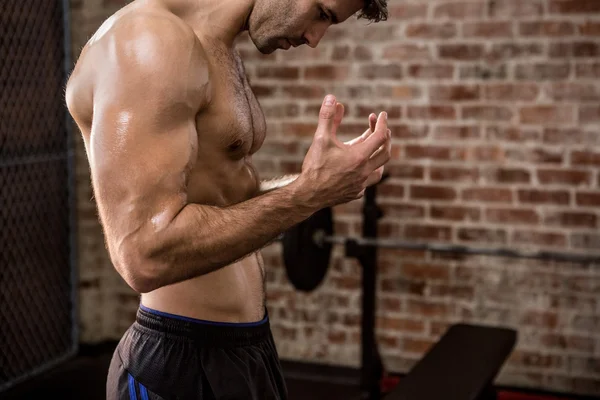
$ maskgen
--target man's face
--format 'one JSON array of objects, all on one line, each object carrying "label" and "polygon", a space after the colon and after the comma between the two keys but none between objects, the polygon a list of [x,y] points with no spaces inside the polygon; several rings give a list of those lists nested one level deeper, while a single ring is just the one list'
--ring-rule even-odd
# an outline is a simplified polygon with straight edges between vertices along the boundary
[{"label": "man's face", "polygon": [[341,23],[359,11],[364,5],[364,0],[257,0],[249,19],[249,35],[259,51],[265,54],[269,54],[278,49],[287,49],[292,46],[307,44],[312,47],[316,47],[328,28],[334,23]]}]

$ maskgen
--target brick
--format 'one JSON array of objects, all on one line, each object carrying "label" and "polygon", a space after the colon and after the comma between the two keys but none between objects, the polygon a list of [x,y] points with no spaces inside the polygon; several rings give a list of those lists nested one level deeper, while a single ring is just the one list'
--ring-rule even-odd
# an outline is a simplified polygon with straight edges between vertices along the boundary
[{"label": "brick", "polygon": [[548,7],[550,14],[588,14],[596,12],[600,12],[600,5],[597,0],[550,0]]},{"label": "brick", "polygon": [[459,72],[459,76],[461,80],[469,79],[486,80],[494,79],[498,80],[502,80],[507,78],[507,68],[505,64],[501,63],[496,65],[484,64],[478,64],[464,65],[460,67]]},{"label": "brick", "polygon": [[576,205],[581,206],[600,207],[600,193],[596,192],[579,192],[575,194]]},{"label": "brick", "polygon": [[363,61],[369,61],[373,59],[374,58],[373,54],[372,49],[366,46],[359,45],[354,49],[353,54],[353,58],[354,60]]},{"label": "brick", "polygon": [[576,166],[600,166],[600,153],[592,151],[585,150],[583,151],[577,150],[571,152],[571,165]]},{"label": "brick", "polygon": [[449,22],[439,24],[419,22],[420,23],[409,23],[405,29],[405,36],[409,38],[436,39],[449,39],[455,37],[457,33],[457,28],[455,23]]},{"label": "brick", "polygon": [[425,45],[411,44],[397,44],[386,46],[383,50],[383,58],[387,60],[398,61],[404,61],[427,60],[431,59],[431,54],[429,46]]},{"label": "brick", "polygon": [[345,66],[319,65],[321,66],[309,66],[304,68],[304,79],[311,80],[346,80],[349,75],[349,68]]},{"label": "brick", "polygon": [[327,335],[327,341],[332,344],[342,344],[346,343],[347,338],[346,333],[347,332],[339,330],[335,330],[333,331],[329,331]]},{"label": "brick", "polygon": [[498,188],[475,187],[473,188],[467,188],[462,191],[462,199],[468,201],[494,202],[501,203],[508,203],[512,202],[513,198],[513,194],[510,189]]},{"label": "brick", "polygon": [[[324,88],[319,85],[305,85],[299,84],[297,85],[281,85],[280,89],[283,95],[296,99],[323,99],[326,94]],[[320,103],[319,106],[320,109]]]},{"label": "brick", "polygon": [[425,283],[421,282],[411,282],[405,279],[401,278],[385,278],[381,280],[381,290],[384,292],[388,292],[395,295],[407,294],[421,296],[424,294],[425,287]]},{"label": "brick", "polygon": [[472,207],[440,206],[431,206],[430,213],[430,217],[433,219],[447,220],[454,221],[478,221],[480,218],[480,209]]},{"label": "brick", "polygon": [[558,314],[555,312],[547,311],[531,310],[521,314],[519,324],[522,326],[531,326],[543,329],[550,330],[556,328],[558,324]]},{"label": "brick", "polygon": [[577,78],[588,78],[593,79],[600,78],[600,62],[596,62],[588,63],[580,62],[582,63],[577,63],[575,68],[576,70],[576,74]]},{"label": "brick", "polygon": [[529,106],[523,107],[519,110],[520,122],[526,124],[537,124],[541,125],[554,124],[564,124],[573,123],[575,119],[575,112],[573,107],[561,105],[562,106],[554,105],[540,105],[538,106]]},{"label": "brick", "polygon": [[600,246],[600,235],[592,233],[588,234],[584,233],[575,233],[571,235],[571,244],[573,248],[578,249],[583,249],[592,250],[596,251]]},{"label": "brick", "polygon": [[514,232],[512,239],[513,243],[517,245],[533,245],[553,247],[553,246],[560,247],[565,247],[567,242],[565,235],[561,233],[548,232],[530,231],[521,231],[519,230]]},{"label": "brick", "polygon": [[600,36],[600,22],[594,21],[586,21],[585,23],[581,23],[577,26],[579,34],[585,36]]},{"label": "brick", "polygon": [[423,354],[427,352],[436,342],[432,340],[413,338],[406,337],[402,339],[402,351],[410,353]]},{"label": "brick", "polygon": [[[389,91],[384,97],[389,97],[396,101],[407,100],[412,100],[417,99],[421,97],[422,92],[421,88],[413,86],[397,85],[389,85],[386,87]],[[381,91],[377,90],[377,95],[380,95]]]},{"label": "brick", "polygon": [[489,162],[499,162],[504,160],[505,156],[505,152],[503,148],[495,145],[484,145],[480,146],[477,146],[472,149],[472,158],[478,161]]},{"label": "brick", "polygon": [[425,207],[421,205],[409,204],[382,204],[381,207],[385,216],[389,218],[399,218],[403,219],[412,218],[423,218],[425,215]]},{"label": "brick", "polygon": [[452,228],[448,226],[432,225],[428,225],[406,224],[404,227],[404,232],[405,236],[411,240],[418,241],[422,240],[429,241],[427,240],[436,241],[447,241],[451,239],[452,235]]},{"label": "brick", "polygon": [[479,105],[475,106],[462,106],[462,119],[470,119],[482,121],[510,121],[513,117],[514,114],[510,107],[504,106]]},{"label": "brick", "polygon": [[481,59],[484,53],[484,49],[483,45],[479,44],[442,44],[438,46],[438,54],[441,59],[446,59],[460,61],[471,61]]},{"label": "brick", "polygon": [[537,224],[540,219],[536,211],[527,209],[518,209],[497,208],[493,209],[489,209],[485,211],[485,217],[487,221],[495,223],[516,224]]},{"label": "brick", "polygon": [[449,167],[436,167],[432,166],[430,169],[430,179],[433,181],[445,181],[458,182],[465,181],[472,182],[476,181],[479,177],[479,172],[477,168]]},{"label": "brick", "polygon": [[402,301],[396,297],[381,297],[381,296],[377,299],[378,305],[378,306],[382,311],[387,312],[387,311],[392,312],[397,312],[401,311],[402,307]]},{"label": "brick", "polygon": [[371,80],[384,79],[392,79],[396,80],[401,79],[403,75],[402,70],[402,66],[395,64],[372,64],[361,66],[359,73],[360,77]]},{"label": "brick", "polygon": [[501,229],[479,228],[468,228],[459,228],[457,232],[457,236],[459,240],[467,242],[484,243],[490,243],[503,244],[507,242],[507,232]]},{"label": "brick", "polygon": [[252,85],[252,90],[255,96],[259,98],[269,97],[273,96],[276,91],[276,88],[268,85],[267,85],[256,84]]},{"label": "brick", "polygon": [[422,180],[425,174],[423,166],[413,165],[404,163],[401,165],[387,164],[385,168],[393,178],[397,179]]},{"label": "brick", "polygon": [[541,204],[568,205],[570,201],[570,196],[569,192],[562,190],[549,190],[527,189],[521,189],[517,191],[518,201],[522,203]]},{"label": "brick", "polygon": [[553,83],[548,86],[547,87],[546,93],[549,98],[555,101],[566,102],[564,101],[583,102],[600,102],[600,87],[590,84],[578,83],[568,82],[570,83],[563,82],[559,83]]},{"label": "brick", "polygon": [[388,9],[390,19],[399,20],[403,20],[419,18],[425,18],[427,14],[428,4],[410,3],[402,3],[400,4],[390,4]]},{"label": "brick", "polygon": [[331,58],[332,56],[332,60],[337,61],[343,61],[348,60],[350,59],[351,49],[350,45],[344,44],[346,45],[338,45],[333,48]]},{"label": "brick", "polygon": [[423,159],[446,160],[461,160],[465,158],[465,150],[459,147],[443,146],[429,146],[409,145],[405,145],[405,157],[408,159]]},{"label": "brick", "polygon": [[467,125],[453,126],[439,125],[435,127],[433,134],[436,140],[441,140],[456,141],[465,140],[476,139],[481,137],[480,128],[479,126]]},{"label": "brick", "polygon": [[487,21],[485,22],[467,22],[463,24],[462,33],[464,37],[498,38],[513,37],[513,23],[509,21]]},{"label": "brick", "polygon": [[430,281],[432,280],[437,281],[441,280],[446,281],[450,279],[450,272],[448,266],[442,264],[420,263],[403,262],[400,267],[400,274],[407,279],[412,280]]},{"label": "brick", "polygon": [[538,170],[537,173],[538,181],[543,184],[560,184],[573,186],[588,185],[591,181],[591,173],[587,171],[569,170],[546,169],[542,170]]},{"label": "brick", "polygon": [[285,123],[281,125],[281,129],[286,135],[291,134],[298,137],[314,137],[316,127],[315,123],[309,123],[291,122],[289,123]]},{"label": "brick", "polygon": [[300,75],[300,70],[298,67],[280,66],[270,66],[268,67],[265,66],[261,67],[257,67],[257,76],[260,78],[269,78],[287,80],[295,80],[299,79]]},{"label": "brick", "polygon": [[523,127],[507,126],[489,126],[486,130],[485,138],[488,140],[494,140],[520,143],[535,142],[539,140],[540,135],[536,130]]},{"label": "brick", "polygon": [[558,37],[571,35],[575,33],[575,27],[572,22],[564,21],[537,21],[533,22],[523,22],[519,24],[519,33],[523,36],[539,36]]},{"label": "brick", "polygon": [[270,118],[275,118],[296,117],[300,115],[300,107],[296,104],[263,104],[262,109],[265,117]]},{"label": "brick", "polygon": [[484,16],[485,8],[483,2],[455,1],[453,2],[449,2],[437,4],[433,12],[433,16],[436,18],[447,18],[460,20],[472,18],[480,18]]},{"label": "brick", "polygon": [[472,101],[480,99],[480,89],[478,85],[436,85],[429,88],[429,99],[434,102],[457,101]]},{"label": "brick", "polygon": [[432,298],[442,297],[443,298],[450,298],[454,300],[473,301],[475,294],[475,288],[472,286],[452,284],[433,284],[429,286],[429,296]]},{"label": "brick", "polygon": [[539,86],[534,83],[530,83],[512,84],[504,83],[502,84],[495,84],[485,85],[484,88],[485,98],[489,100],[510,101],[526,101],[530,102],[536,100],[540,92]]},{"label": "brick", "polygon": [[376,330],[391,330],[399,332],[416,333],[420,333],[424,331],[425,326],[423,321],[412,319],[406,318],[402,318],[386,316],[378,316],[376,320]]},{"label": "brick", "polygon": [[500,43],[496,44],[493,44],[490,49],[485,55],[486,60],[490,62],[499,62],[503,60],[523,58],[533,58],[541,56],[544,54],[544,46],[539,43]]},{"label": "brick", "polygon": [[408,106],[407,114],[408,118],[413,119],[437,119],[441,120],[456,119],[456,109],[452,106],[430,105],[428,106]]},{"label": "brick", "polygon": [[583,142],[586,138],[586,134],[581,129],[575,128],[545,128],[543,132],[542,140],[546,143],[551,144],[565,145],[572,144],[579,144]]},{"label": "brick", "polygon": [[514,168],[504,167],[502,168],[496,168],[489,171],[485,172],[486,181],[492,182],[503,183],[530,183],[531,179],[531,174],[529,171],[519,168]]},{"label": "brick", "polygon": [[532,80],[536,81],[555,80],[561,80],[566,79],[570,76],[571,70],[570,64],[561,63],[561,64],[546,63],[542,64],[522,64],[516,65],[515,74],[515,78],[518,80]]},{"label": "brick", "polygon": [[454,66],[450,64],[412,64],[408,66],[408,74],[411,78],[420,79],[449,79],[453,77],[454,73]]},{"label": "brick", "polygon": [[412,315],[417,315],[421,317],[445,317],[451,314],[452,310],[452,305],[443,303],[439,303],[423,300],[410,299],[407,304],[407,312]]},{"label": "brick", "polygon": [[558,369],[564,365],[564,361],[562,357],[557,355],[549,354],[527,350],[514,350],[510,357],[511,363],[524,367],[528,367],[552,369]]},{"label": "brick", "polygon": [[600,122],[600,105],[595,105],[591,106],[581,106],[579,109],[579,121],[582,123],[595,123]]},{"label": "brick", "polygon": [[584,315],[576,315],[573,319],[572,324],[572,328],[579,331],[583,332],[596,333],[600,328],[600,316]]},{"label": "brick", "polygon": [[392,106],[379,103],[381,104],[357,104],[355,107],[355,111],[353,115],[358,118],[368,118],[371,113],[379,114],[379,110],[385,110],[389,119],[399,119],[402,115],[402,106]]},{"label": "brick", "polygon": [[452,188],[448,187],[434,186],[410,185],[410,198],[417,200],[452,200],[456,198],[456,191]]},{"label": "brick", "polygon": [[489,2],[488,15],[493,18],[506,17],[511,17],[522,18],[539,16],[543,14],[543,2],[540,0],[532,0],[525,2],[518,0],[498,0],[491,2]]},{"label": "brick", "polygon": [[549,49],[549,56],[552,58],[566,58],[573,57],[577,58],[590,57],[598,57],[600,54],[600,43],[592,41],[580,41],[576,42],[569,42],[551,43]]},{"label": "brick", "polygon": [[506,151],[506,159],[519,162],[524,162],[540,164],[562,164],[564,159],[564,150],[561,148],[549,150],[542,148],[525,148],[522,147],[518,148],[511,148]]},{"label": "brick", "polygon": [[392,140],[399,139],[422,139],[428,136],[428,125],[408,125],[402,124],[398,125],[394,124],[387,125],[391,131],[392,136]]},{"label": "brick", "polygon": [[571,212],[549,212],[545,218],[544,223],[551,226],[558,226],[568,228],[598,228],[598,219],[596,214],[588,212],[577,212],[573,211]]}]

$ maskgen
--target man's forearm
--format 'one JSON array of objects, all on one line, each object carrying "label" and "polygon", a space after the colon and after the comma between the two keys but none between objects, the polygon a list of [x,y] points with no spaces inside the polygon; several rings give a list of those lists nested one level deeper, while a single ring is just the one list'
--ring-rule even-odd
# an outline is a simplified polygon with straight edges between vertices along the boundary
[{"label": "man's forearm", "polygon": [[154,265],[153,288],[164,286],[209,273],[232,263],[258,250],[268,244],[280,234],[308,217],[317,210],[309,208],[306,203],[300,200],[294,185],[287,186],[229,207],[223,208],[194,204],[186,205],[168,227],[154,235],[146,255],[150,265]]}]

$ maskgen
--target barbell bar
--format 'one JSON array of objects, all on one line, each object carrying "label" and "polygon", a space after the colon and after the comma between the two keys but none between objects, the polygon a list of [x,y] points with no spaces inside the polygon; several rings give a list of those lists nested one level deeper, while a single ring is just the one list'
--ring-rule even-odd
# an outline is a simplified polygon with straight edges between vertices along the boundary
[{"label": "barbell bar", "polygon": [[333,245],[343,245],[355,248],[365,248],[372,247],[392,249],[429,251],[433,252],[490,256],[524,259],[537,259],[541,260],[590,264],[600,264],[600,255],[587,255],[568,253],[541,251],[528,251],[503,248],[486,248],[434,243],[423,243],[384,238],[347,237],[333,235],[333,217],[331,208],[326,208],[319,211],[306,220],[287,231],[280,238],[283,245],[283,256],[286,272],[290,281],[300,291],[312,291],[322,282],[328,269]]}]

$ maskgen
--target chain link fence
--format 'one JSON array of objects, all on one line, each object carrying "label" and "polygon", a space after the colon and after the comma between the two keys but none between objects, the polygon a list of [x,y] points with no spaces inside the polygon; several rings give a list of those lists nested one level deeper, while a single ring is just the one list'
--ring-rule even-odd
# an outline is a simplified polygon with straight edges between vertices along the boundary
[{"label": "chain link fence", "polygon": [[69,54],[68,47],[67,0],[0,0],[0,392],[74,355],[77,349],[74,236],[74,190],[73,157],[69,118],[64,103],[64,88]]}]

